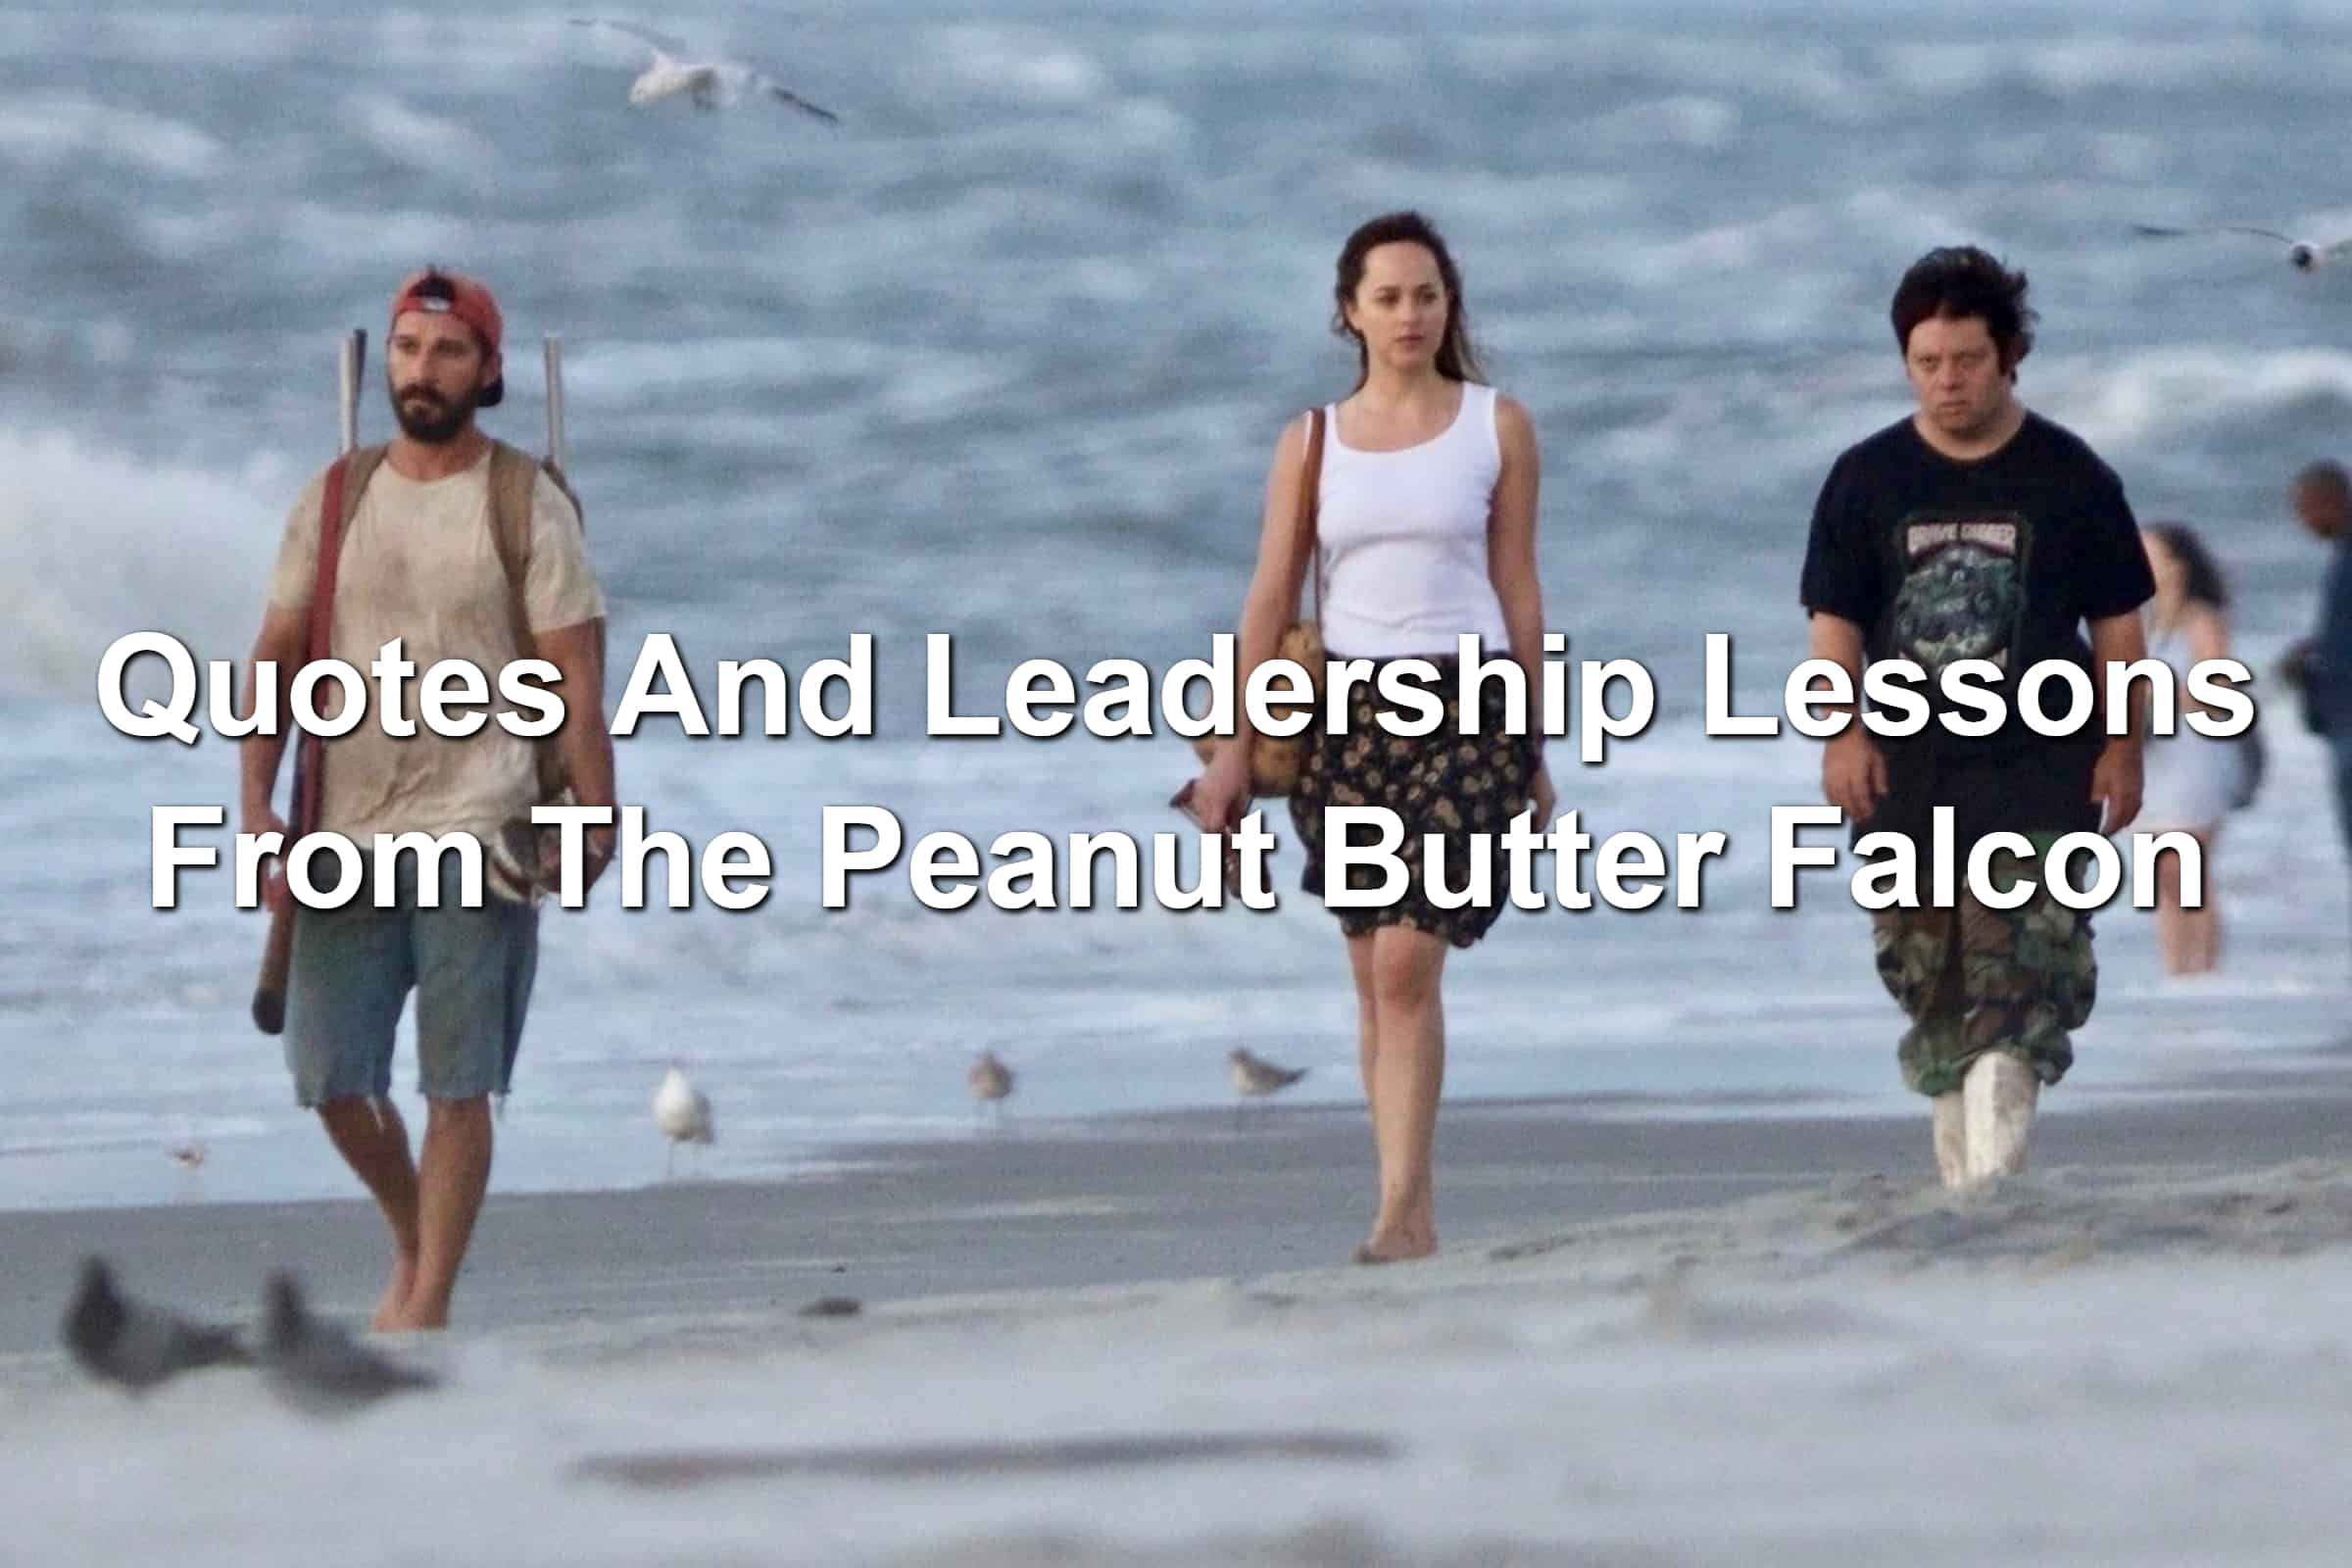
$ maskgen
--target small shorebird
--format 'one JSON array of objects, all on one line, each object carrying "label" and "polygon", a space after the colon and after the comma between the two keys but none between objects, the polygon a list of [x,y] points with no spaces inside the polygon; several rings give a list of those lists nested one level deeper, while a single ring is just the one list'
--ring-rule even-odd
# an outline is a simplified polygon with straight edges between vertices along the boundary
[{"label": "small shorebird", "polygon": [[2308,272],[2327,263],[2352,256],[2352,239],[2322,243],[2301,239],[2264,227],[2236,224],[2180,227],[2134,223],[2133,231],[2147,237],[2176,238],[2203,234],[2230,233],[2266,239],[2286,247],[2286,260],[2296,270]]},{"label": "small shorebird", "polygon": [[677,1148],[682,1143],[715,1144],[715,1128],[709,1096],[693,1085],[679,1066],[672,1065],[653,1100],[652,1109],[656,1127],[669,1143],[664,1178],[673,1173]]},{"label": "small shorebird", "polygon": [[624,23],[589,18],[572,18],[574,25],[606,28],[633,39],[651,53],[651,62],[628,89],[628,104],[640,108],[684,92],[699,109],[708,110],[733,106],[745,90],[763,93],[829,123],[837,123],[839,116],[797,95],[753,67],[740,62],[722,60],[689,61],[679,58],[688,52],[685,44]]},{"label": "small shorebird", "polygon": [[988,1114],[993,1114],[998,1124],[1002,1124],[1003,1102],[1014,1092],[1015,1073],[991,1051],[983,1050],[967,1071],[967,1085],[975,1102],[975,1121]]},{"label": "small shorebird", "polygon": [[201,1169],[208,1155],[207,1148],[201,1141],[190,1139],[170,1148],[167,1152],[171,1159],[181,1168],[182,1175],[179,1185],[180,1195],[185,1198],[196,1197],[201,1191]]},{"label": "small shorebird", "polygon": [[1306,1075],[1307,1068],[1286,1068],[1260,1058],[1245,1048],[1236,1047],[1228,1054],[1230,1083],[1237,1097],[1236,1115],[1238,1124],[1244,1102],[1250,1100],[1269,1097],[1297,1083]]}]

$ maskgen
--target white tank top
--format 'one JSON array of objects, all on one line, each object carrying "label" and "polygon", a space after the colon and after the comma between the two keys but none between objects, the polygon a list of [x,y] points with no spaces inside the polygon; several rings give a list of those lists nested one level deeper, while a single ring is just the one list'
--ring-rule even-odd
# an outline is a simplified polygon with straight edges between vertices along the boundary
[{"label": "white tank top", "polygon": [[1464,632],[1479,635],[1481,655],[1495,656],[1508,651],[1502,612],[1489,573],[1489,521],[1501,462],[1494,387],[1464,382],[1459,412],[1447,429],[1428,441],[1394,452],[1365,452],[1347,447],[1338,438],[1333,409],[1327,405],[1317,528],[1326,596],[1320,605],[1321,636],[1330,655],[1381,659],[1420,655],[1453,655]]}]

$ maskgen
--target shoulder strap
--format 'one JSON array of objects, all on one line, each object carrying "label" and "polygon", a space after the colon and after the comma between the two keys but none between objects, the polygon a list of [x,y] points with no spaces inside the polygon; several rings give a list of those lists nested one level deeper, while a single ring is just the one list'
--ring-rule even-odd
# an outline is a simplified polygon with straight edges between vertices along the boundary
[{"label": "shoulder strap", "polygon": [[347,529],[355,516],[363,495],[373,473],[388,454],[388,443],[355,448],[339,463],[347,468],[341,506],[337,514],[342,528]]},{"label": "shoulder strap", "polygon": [[1318,534],[1320,478],[1324,446],[1325,411],[1319,407],[1308,411],[1304,464],[1298,514],[1298,528],[1310,553],[1314,598],[1310,618],[1319,617],[1324,600],[1323,560]]},{"label": "shoulder strap", "polygon": [[[537,459],[511,444],[494,438],[490,481],[491,528],[507,582],[511,623],[517,659],[538,658],[529,622],[526,595],[535,486],[544,471],[572,506],[584,531],[586,512],[554,459]],[[557,800],[569,783],[558,747],[550,736],[535,747],[542,798]],[[601,674],[605,652],[603,626],[599,623],[595,647],[596,668]]]},{"label": "shoulder strap", "polygon": [[[384,455],[384,446],[361,448],[338,458],[326,470],[320,504],[319,526],[306,638],[305,662],[322,661],[331,657],[331,635],[341,543],[369,478]],[[295,839],[318,828],[322,799],[324,750],[322,738],[306,730],[297,743],[292,793],[293,820],[288,826]]]},{"label": "shoulder strap", "polygon": [[511,619],[518,657],[534,657],[524,594],[529,562],[533,496],[539,465],[525,453],[505,442],[493,440],[490,481],[491,530],[508,584]]},{"label": "shoulder strap", "polygon": [[534,492],[538,476],[544,471],[570,503],[585,531],[585,510],[564,475],[552,459],[537,459],[505,441],[494,439],[491,477],[491,519],[494,538],[509,586],[510,610],[518,656],[534,657],[524,594],[529,564]]}]

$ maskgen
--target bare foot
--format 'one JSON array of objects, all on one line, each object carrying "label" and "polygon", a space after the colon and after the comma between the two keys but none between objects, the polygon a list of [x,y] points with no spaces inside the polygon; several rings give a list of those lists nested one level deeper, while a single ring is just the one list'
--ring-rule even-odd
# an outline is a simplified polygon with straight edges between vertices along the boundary
[{"label": "bare foot", "polygon": [[430,1298],[430,1292],[413,1292],[402,1307],[388,1318],[379,1320],[376,1326],[380,1331],[404,1333],[447,1330],[449,1319],[449,1303],[446,1298],[436,1300]]},{"label": "bare foot", "polygon": [[1375,1265],[1428,1257],[1436,1251],[1435,1236],[1421,1237],[1400,1233],[1385,1235],[1376,1232],[1373,1238],[1357,1248],[1351,1255],[1351,1261],[1360,1265]]},{"label": "bare foot", "polygon": [[379,1322],[376,1327],[379,1332],[398,1333],[441,1332],[448,1328],[447,1313],[429,1314],[418,1312],[403,1314],[392,1320]]},{"label": "bare foot", "polygon": [[403,1254],[397,1258],[389,1281],[375,1312],[371,1327],[377,1331],[386,1331],[397,1327],[399,1318],[406,1309],[409,1298],[415,1286],[416,1258]]}]

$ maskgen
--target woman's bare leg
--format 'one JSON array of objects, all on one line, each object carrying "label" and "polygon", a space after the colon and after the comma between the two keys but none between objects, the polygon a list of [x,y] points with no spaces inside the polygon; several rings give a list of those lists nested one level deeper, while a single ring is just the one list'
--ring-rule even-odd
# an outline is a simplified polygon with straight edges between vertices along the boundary
[{"label": "woman's bare leg", "polygon": [[1432,1167],[1436,1122],[1443,1082],[1445,1050],[1441,980],[1448,946],[1440,936],[1392,925],[1374,933],[1371,961],[1377,1041],[1372,1068],[1372,1112],[1380,1168],[1380,1205],[1371,1235],[1357,1256],[1363,1261],[1387,1261],[1429,1255],[1437,1247]]}]

